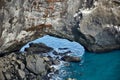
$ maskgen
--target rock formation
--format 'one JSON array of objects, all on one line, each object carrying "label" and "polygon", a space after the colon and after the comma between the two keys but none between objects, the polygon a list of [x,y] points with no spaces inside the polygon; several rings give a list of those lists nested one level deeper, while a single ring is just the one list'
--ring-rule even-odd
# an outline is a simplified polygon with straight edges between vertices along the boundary
[{"label": "rock formation", "polygon": [[[62,62],[64,58],[64,61],[65,61],[72,62],[79,62],[81,61],[80,57],[67,56],[68,53],[64,51],[64,53],[60,53],[42,43],[31,43],[29,48],[25,48],[27,49],[27,51],[21,52],[14,52],[3,55],[2,58],[0,55],[0,80],[51,80],[52,76],[52,75],[50,77],[50,72],[51,74],[55,75],[59,74],[59,70],[57,69],[60,69],[55,67],[55,66],[59,66],[61,62],[61,60]],[[69,63],[65,64],[66,63],[65,62],[61,65],[65,65],[69,66]],[[51,52],[53,52],[52,56],[51,53]],[[56,53],[56,54],[53,53],[57,52]]]},{"label": "rock formation", "polygon": [[[16,51],[20,49],[21,45],[22,46],[29,41],[33,40],[46,34],[47,34],[60,37],[65,38],[72,40],[74,40],[80,43],[84,46],[90,51],[99,52],[107,51],[115,49],[120,49],[120,4],[119,0],[0,0],[0,53]],[[82,17],[78,15],[77,17],[77,21],[75,21],[74,16],[77,10],[78,13],[79,11],[82,13]]]},{"label": "rock formation", "polygon": [[82,36],[80,36],[79,41],[90,51],[97,52],[101,52],[108,51],[116,49],[120,49],[120,45],[119,40],[120,42],[120,37],[118,37],[120,34],[120,15],[119,17],[120,11],[120,4],[115,3],[115,2],[111,0],[109,1],[98,1],[98,5],[96,5],[96,7],[92,9],[88,10],[86,10],[86,13],[83,9],[83,20],[82,18],[78,31],[79,29],[79,31]]}]

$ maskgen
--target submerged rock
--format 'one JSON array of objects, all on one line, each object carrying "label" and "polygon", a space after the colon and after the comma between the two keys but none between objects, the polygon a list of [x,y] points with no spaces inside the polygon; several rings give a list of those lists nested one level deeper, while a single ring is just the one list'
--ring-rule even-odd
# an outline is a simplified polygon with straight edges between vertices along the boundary
[{"label": "submerged rock", "polygon": [[77,80],[73,78],[67,78],[69,79],[65,79],[68,80]]},{"label": "submerged rock", "polygon": [[68,56],[64,56],[63,55],[62,60],[69,62],[80,62],[81,61],[80,57]]}]

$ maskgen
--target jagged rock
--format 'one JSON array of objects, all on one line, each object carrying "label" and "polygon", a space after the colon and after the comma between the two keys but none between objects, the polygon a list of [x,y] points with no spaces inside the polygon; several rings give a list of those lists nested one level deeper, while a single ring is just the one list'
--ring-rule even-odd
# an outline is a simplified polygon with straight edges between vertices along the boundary
[{"label": "jagged rock", "polygon": [[72,78],[68,78],[65,80],[77,80],[73,78]]},{"label": "jagged rock", "polygon": [[8,80],[12,79],[11,75],[9,74],[11,73],[6,73],[4,74],[6,79]]},{"label": "jagged rock", "polygon": [[25,69],[25,64],[21,63],[23,62],[19,60],[15,61],[20,65],[20,69],[22,70]]},{"label": "jagged rock", "polygon": [[3,74],[1,67],[0,69],[0,80],[5,80],[5,78]]},{"label": "jagged rock", "polygon": [[45,75],[46,73],[46,69],[45,68],[46,64],[44,62],[43,58],[41,58],[37,55],[28,55],[26,58],[26,67],[32,72],[36,74]]},{"label": "jagged rock", "polygon": [[18,70],[18,77],[19,75],[20,79],[24,79],[25,77],[25,72],[19,69]]},{"label": "jagged rock", "polygon": [[50,47],[49,47],[42,43],[36,44],[38,43],[33,43],[29,44],[30,46],[30,47],[25,49],[25,51],[27,51],[29,53],[37,54],[50,52],[50,51],[54,50]]},{"label": "jagged rock", "polygon": [[93,10],[87,10],[91,12],[89,13],[83,13],[86,14],[81,21],[80,25],[78,30],[79,30],[81,37],[80,35],[78,40],[81,42],[79,43],[83,44],[89,51],[96,52],[101,52],[110,51],[116,49],[120,49],[120,45],[117,41],[117,38],[114,38],[116,37],[114,36],[119,34],[119,30],[120,16],[117,15],[120,13],[119,9],[118,9],[114,7],[112,10],[110,9],[109,8],[113,8],[109,6],[111,5],[110,4],[106,5],[110,7],[108,8],[107,8],[105,4],[101,5],[103,6],[99,6]]},{"label": "jagged rock", "polygon": [[63,55],[62,60],[69,62],[80,62],[81,61],[80,57],[68,56],[64,56]]},{"label": "jagged rock", "polygon": [[56,65],[60,64],[60,61],[56,59],[57,60],[53,60],[53,64]]},{"label": "jagged rock", "polygon": [[48,62],[49,61],[50,61],[48,57],[43,57],[44,61]]}]

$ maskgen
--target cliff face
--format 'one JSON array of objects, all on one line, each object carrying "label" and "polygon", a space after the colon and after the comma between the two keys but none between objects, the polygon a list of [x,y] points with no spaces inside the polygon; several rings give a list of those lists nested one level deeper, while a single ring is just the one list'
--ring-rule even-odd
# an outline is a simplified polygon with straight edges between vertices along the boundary
[{"label": "cliff face", "polygon": [[120,49],[120,14],[119,16],[120,12],[120,1],[114,0],[108,0],[104,1],[106,0],[101,1],[103,0],[98,0],[96,3],[95,7],[93,9],[85,11],[83,11],[84,15],[83,14],[83,19],[81,21],[79,29],[80,33],[84,36],[80,37],[80,40],[79,41],[85,45],[88,50],[91,51],[96,52],[100,52],[109,51],[115,49]]},{"label": "cliff face", "polygon": [[[96,1],[92,0],[85,0],[87,1],[81,0],[4,0],[0,0],[0,28],[0,51],[14,51],[19,49],[23,44],[27,43],[27,42],[42,36],[46,34],[51,34],[49,35],[57,36],[70,39],[70,40],[74,40],[79,42],[85,46],[88,50],[97,52],[98,51],[104,51],[114,49],[120,49],[120,27],[119,29],[120,23],[120,2],[115,0],[105,0],[101,1],[101,0]],[[77,13],[82,15],[73,15],[80,9],[81,10]]]},{"label": "cliff face", "polygon": [[[65,22],[64,23],[65,19],[69,22],[71,21],[72,16],[79,7],[81,3],[80,2],[82,1],[78,0],[79,1],[74,0],[70,1],[72,0],[5,0],[1,0],[0,16],[1,20],[0,32],[0,46],[2,51],[8,49],[9,47],[13,47],[12,45],[20,46],[22,43],[22,45],[27,42],[32,40],[43,35],[47,33],[47,34],[51,32],[52,33],[54,33],[53,31],[56,31],[54,32],[60,31],[62,30],[66,23]],[[68,19],[69,17],[69,21]],[[64,22],[63,20],[64,18]]]}]

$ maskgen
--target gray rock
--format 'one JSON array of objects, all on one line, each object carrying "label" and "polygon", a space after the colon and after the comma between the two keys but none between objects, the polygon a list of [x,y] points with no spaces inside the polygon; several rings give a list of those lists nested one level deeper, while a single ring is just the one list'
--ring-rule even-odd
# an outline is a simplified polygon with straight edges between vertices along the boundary
[{"label": "gray rock", "polygon": [[53,59],[53,64],[56,65],[60,64],[60,60],[55,59],[54,61]]},{"label": "gray rock", "polygon": [[5,73],[5,78],[8,80],[12,79],[11,75],[9,74],[11,73]]},{"label": "gray rock", "polygon": [[19,75],[20,79],[24,79],[25,77],[25,72],[19,69],[18,70],[18,77]]},{"label": "gray rock", "polygon": [[[81,35],[78,39],[80,43],[84,45],[89,51],[96,52],[103,52],[110,51],[116,49],[120,49],[120,44],[119,44],[117,36],[118,36],[119,32],[116,27],[120,28],[119,27],[120,20],[120,16],[116,16],[120,13],[118,10],[119,9],[113,9],[113,11],[112,11],[108,9],[103,5],[105,7],[100,6],[93,10],[91,13],[87,14],[84,13],[84,15],[79,27],[79,34]],[[111,8],[110,6],[109,8]],[[107,9],[104,9],[105,8]]]},{"label": "gray rock", "polygon": [[17,62],[19,65],[21,70],[25,69],[25,64],[24,64],[19,60],[17,60]]},{"label": "gray rock", "polygon": [[5,80],[1,67],[0,70],[0,80]]},{"label": "gray rock", "polygon": [[37,55],[28,55],[26,58],[26,67],[31,71],[36,74],[45,75],[46,73],[46,69],[45,68],[46,64],[44,62],[43,58],[41,58]]}]

